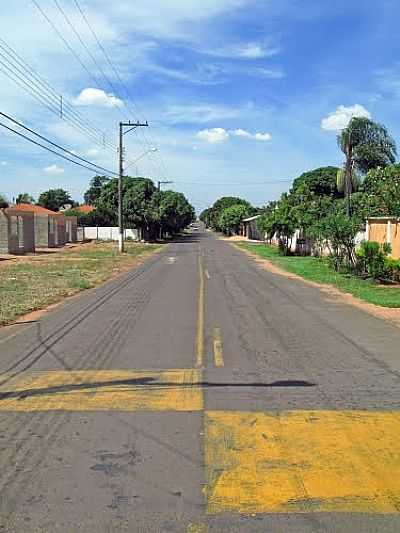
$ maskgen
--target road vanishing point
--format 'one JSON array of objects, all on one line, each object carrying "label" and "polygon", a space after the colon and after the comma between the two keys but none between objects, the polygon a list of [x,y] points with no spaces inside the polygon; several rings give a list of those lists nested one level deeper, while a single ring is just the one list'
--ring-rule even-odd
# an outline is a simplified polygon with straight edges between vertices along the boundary
[{"label": "road vanishing point", "polygon": [[0,340],[0,531],[11,532],[255,532],[400,532],[400,347],[400,329],[307,284],[264,270],[240,250],[204,231],[184,235],[135,269],[54,309],[35,322],[1,329]]}]

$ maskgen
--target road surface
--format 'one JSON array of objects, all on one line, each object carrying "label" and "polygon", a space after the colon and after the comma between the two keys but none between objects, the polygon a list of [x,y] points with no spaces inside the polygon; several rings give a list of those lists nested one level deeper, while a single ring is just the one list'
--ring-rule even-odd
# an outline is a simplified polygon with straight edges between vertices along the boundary
[{"label": "road surface", "polygon": [[208,532],[391,532],[400,531],[399,435],[400,431],[400,330],[351,306],[335,301],[316,288],[261,269],[243,253],[207,232],[191,234],[168,246],[137,269],[60,306],[36,322],[0,330],[0,531],[39,532]]}]

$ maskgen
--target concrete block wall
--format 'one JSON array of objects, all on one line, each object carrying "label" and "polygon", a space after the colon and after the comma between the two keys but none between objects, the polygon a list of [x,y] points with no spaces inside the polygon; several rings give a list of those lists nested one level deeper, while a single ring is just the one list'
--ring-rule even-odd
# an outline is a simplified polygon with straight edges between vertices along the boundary
[{"label": "concrete block wall", "polygon": [[48,215],[41,215],[35,214],[35,238],[37,247],[46,247],[46,248],[50,246],[49,231],[49,219]]},{"label": "concrete block wall", "polygon": [[77,217],[70,216],[66,216],[66,240],[67,242],[76,243],[78,239],[77,236]]},{"label": "concrete block wall", "polygon": [[35,251],[34,214],[26,211],[20,211],[17,209],[8,208],[0,211],[0,253],[22,254]]},{"label": "concrete block wall", "polygon": [[3,210],[0,210],[0,253],[4,254],[8,254],[9,252],[9,246],[8,231],[9,223],[8,218],[6,214]]}]

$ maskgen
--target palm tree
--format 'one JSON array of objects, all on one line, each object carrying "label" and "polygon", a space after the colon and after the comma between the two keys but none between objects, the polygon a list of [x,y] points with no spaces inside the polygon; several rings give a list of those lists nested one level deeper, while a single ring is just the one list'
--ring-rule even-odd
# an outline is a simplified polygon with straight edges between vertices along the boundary
[{"label": "palm tree", "polygon": [[[395,141],[388,133],[385,127],[367,118],[361,117],[353,117],[347,127],[338,135],[338,144],[345,156],[345,162],[343,172],[344,190],[347,201],[347,211],[349,216],[351,213],[351,194],[356,189],[357,179],[356,171],[363,175],[373,168],[384,167],[395,162],[397,153]],[[338,174],[338,180],[341,178]]]}]

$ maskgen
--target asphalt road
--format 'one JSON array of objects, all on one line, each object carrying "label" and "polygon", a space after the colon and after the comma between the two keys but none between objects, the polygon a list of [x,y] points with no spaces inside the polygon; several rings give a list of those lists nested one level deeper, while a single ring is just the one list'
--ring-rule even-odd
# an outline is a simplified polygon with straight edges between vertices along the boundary
[{"label": "asphalt road", "polygon": [[400,432],[400,330],[353,307],[334,300],[314,287],[263,270],[239,250],[207,233],[196,233],[168,246],[137,269],[64,304],[34,323],[0,330],[0,532],[94,532],[309,532],[400,532],[399,436]]}]

